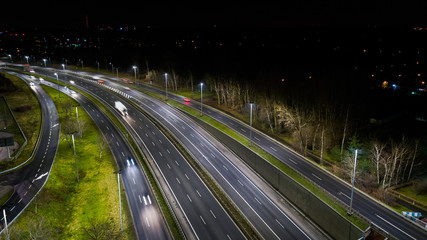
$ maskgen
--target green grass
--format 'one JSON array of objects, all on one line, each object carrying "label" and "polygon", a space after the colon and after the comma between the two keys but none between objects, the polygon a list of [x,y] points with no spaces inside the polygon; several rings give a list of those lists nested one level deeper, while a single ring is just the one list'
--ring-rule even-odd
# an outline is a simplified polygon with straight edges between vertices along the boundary
[{"label": "green grass", "polygon": [[[0,168],[0,172],[14,167],[20,164],[29,158],[36,144],[41,124],[41,109],[38,101],[32,90],[30,88],[25,82],[16,76],[4,73],[5,77],[9,79],[17,89],[14,91],[7,91],[1,93],[5,98],[9,106],[12,110],[17,121],[24,133],[28,141],[27,145],[26,145],[17,160],[6,163],[1,161]],[[14,139],[21,145],[24,143],[24,139],[20,133],[16,124],[13,124],[13,131],[15,135]],[[18,111],[17,109],[23,109]]]},{"label": "green grass", "polygon": [[[80,183],[76,181],[75,165],[72,147],[64,138],[62,134],[54,165],[47,183],[44,188],[36,198],[14,224],[12,233],[17,238],[29,237],[29,226],[42,219],[48,223],[43,225],[43,232],[50,234],[50,239],[88,239],[82,228],[89,227],[91,221],[100,222],[108,222],[111,228],[120,231],[120,218],[119,214],[117,177],[113,172],[117,169],[115,161],[110,151],[104,151],[101,160],[99,156],[99,151],[96,141],[97,136],[101,134],[89,115],[83,111],[79,111],[79,120],[87,122],[87,127],[83,133],[83,137],[80,142],[76,140],[76,151],[79,171]],[[123,206],[124,232],[119,239],[136,239],[130,213],[125,200]],[[53,98],[60,114],[60,125],[65,117],[59,101],[63,101],[67,98],[64,94],[58,99],[56,90],[45,86],[43,87]],[[122,199],[126,199],[124,191],[121,192]],[[71,99],[73,105],[79,105]]]},{"label": "green grass", "polygon": [[395,191],[399,193],[400,194],[404,195],[419,202],[425,206],[427,206],[427,193],[419,194],[419,192],[413,184],[407,186],[406,187],[398,188]]},{"label": "green grass", "polygon": [[[347,210],[341,206],[332,199],[324,192],[311,182],[270,154],[253,144],[250,148],[255,152],[292,178],[299,183],[305,187],[314,194],[324,201],[342,215],[346,218],[352,222],[361,229],[366,229],[369,225],[365,221],[354,215],[350,216],[347,215]],[[204,115],[200,118],[206,122],[217,128],[223,132],[236,140],[245,146],[249,146],[249,140],[223,124],[210,117]],[[168,100],[168,103],[194,116],[199,117],[200,113],[196,110],[181,103],[172,100]]]},{"label": "green grass", "polygon": [[[167,201],[163,195],[161,189],[156,183],[155,177],[149,168],[148,163],[144,160],[140,161],[142,167],[143,167],[149,182],[150,182],[153,189],[154,194],[157,196],[157,200],[161,208],[167,223],[168,224],[174,238],[177,239],[183,239],[183,236],[181,234],[180,228],[178,224],[175,220],[172,210],[168,207]],[[139,149],[124,126],[121,123],[107,108],[96,99],[90,95],[83,92],[71,85],[60,82],[59,84],[65,86],[78,92],[84,95],[97,105],[99,109],[105,113],[119,128],[122,133],[127,136],[127,140],[133,149]],[[140,151],[135,151],[135,154],[138,156],[137,159],[144,159]],[[56,80],[49,78],[44,78],[48,81],[56,83]],[[121,199],[124,199],[123,195]]]}]

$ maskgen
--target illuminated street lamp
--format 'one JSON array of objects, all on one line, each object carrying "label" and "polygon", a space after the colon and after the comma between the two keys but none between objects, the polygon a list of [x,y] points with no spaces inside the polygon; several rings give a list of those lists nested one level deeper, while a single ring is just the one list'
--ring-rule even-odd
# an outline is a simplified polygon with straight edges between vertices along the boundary
[{"label": "illuminated street lamp", "polygon": [[29,57],[30,56],[25,56],[27,63],[28,65],[29,63],[29,59],[28,61]]},{"label": "illuminated street lamp", "polygon": [[254,103],[249,103],[250,107],[250,137],[249,146],[253,145],[252,144],[252,110]]},{"label": "illuminated street lamp", "polygon": [[44,59],[43,60],[45,68],[46,66],[46,61],[48,60]]},{"label": "illuminated street lamp", "polygon": [[58,91],[58,98],[60,98],[60,94],[59,85],[59,81],[58,74],[56,73],[53,74],[55,75],[57,79]]},{"label": "illuminated street lamp", "polygon": [[116,172],[113,173],[116,174],[117,174],[118,185],[119,201],[120,210],[121,226],[121,230],[123,233],[123,225],[122,210],[121,198],[120,185],[120,177],[121,171],[120,169]]},{"label": "illuminated street lamp", "polygon": [[136,74],[137,66],[133,66],[135,78],[135,84],[136,82]]},{"label": "illuminated street lamp", "polygon": [[168,85],[167,82],[167,73],[165,73],[165,90],[166,88],[165,97],[165,101],[166,101],[168,97],[167,86]]},{"label": "illuminated street lamp", "polygon": [[350,201],[350,208],[348,214],[348,215],[352,215],[352,210],[353,196],[354,190],[355,176],[357,160],[358,149],[356,149],[355,152],[354,165],[353,174],[352,183],[352,187]]},{"label": "illuminated street lamp", "polygon": [[63,70],[65,70],[65,64],[62,64]]},{"label": "illuminated street lamp", "polygon": [[200,103],[201,103],[200,108],[200,116],[204,115],[203,114],[203,83],[200,83],[201,94],[201,98]]}]

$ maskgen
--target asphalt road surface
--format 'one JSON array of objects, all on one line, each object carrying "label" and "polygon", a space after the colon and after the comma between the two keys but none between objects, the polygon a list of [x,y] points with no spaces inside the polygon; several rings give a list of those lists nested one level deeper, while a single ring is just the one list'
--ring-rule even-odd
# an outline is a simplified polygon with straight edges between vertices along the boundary
[{"label": "asphalt road surface", "polygon": [[[91,117],[103,134],[120,170],[120,176],[126,191],[127,198],[133,220],[136,233],[138,239],[172,239],[169,233],[167,225],[162,216],[154,196],[136,159],[122,135],[117,128],[115,124],[112,123],[108,117],[104,115],[92,101],[77,92],[68,89],[61,86],[60,91],[68,95],[77,101],[80,105]],[[42,81],[42,83],[55,89],[58,89],[58,85],[47,81]],[[126,203],[126,199],[122,199],[122,204]]]},{"label": "asphalt road surface", "polygon": [[[130,95],[141,107],[169,129],[210,173],[240,209],[243,213],[261,234],[265,239],[310,239],[310,237],[288,216],[260,189],[241,171],[236,166],[229,158],[225,156],[222,152],[195,129],[194,122],[190,122],[183,115],[166,104],[156,99],[151,98],[146,95],[136,91],[126,91],[125,96]],[[105,98],[111,97],[111,93],[103,86],[109,86],[119,91],[123,95],[123,87],[114,83],[105,81],[102,86],[96,84],[92,86],[94,92]]]},{"label": "asphalt road surface", "polygon": [[[168,139],[164,136],[158,128],[140,112],[132,106],[110,92],[81,80],[81,78],[72,75],[58,74],[60,80],[70,84],[70,80],[74,81],[73,85],[77,86],[88,93],[99,98],[110,107],[111,110],[115,111],[112,107],[115,101],[120,101],[128,108],[128,116],[121,116],[125,121],[135,132],[139,141],[148,149],[152,157],[161,171],[169,187],[173,192],[177,202],[184,213],[197,239],[244,239],[244,236],[212,194],[184,158]],[[55,79],[57,79],[49,69],[37,69],[38,73],[45,74]]]},{"label": "asphalt road surface", "polygon": [[[293,168],[309,179],[323,188],[328,192],[348,205],[350,204],[351,186],[320,168],[316,166],[292,150],[268,136],[258,131],[253,129],[252,134],[252,142],[278,159],[287,165]],[[427,231],[415,225],[408,220],[361,193],[355,190],[352,208],[357,211],[368,219],[373,223],[386,231],[398,239],[427,239]],[[204,105],[203,114],[207,115],[224,124],[249,139],[250,131],[250,125],[231,117],[224,113]],[[184,102],[184,97],[168,93],[168,97],[179,102]],[[148,86],[144,85],[144,89],[155,92],[159,94],[164,94],[164,91]],[[200,103],[192,100],[188,105],[198,110],[200,109]]]},{"label": "asphalt road surface", "polygon": [[[42,113],[42,130],[39,143],[35,151],[33,160],[23,167],[17,170],[0,176],[0,185],[12,185],[15,191],[9,199],[0,209],[0,213],[1,217],[0,221],[2,232],[5,228],[3,214],[3,209],[5,209],[8,225],[16,219],[25,209],[42,189],[47,181],[56,155],[60,136],[59,119],[57,110],[52,100],[46,92],[40,86],[36,85],[31,87],[33,90],[40,104]],[[17,76],[24,79],[28,77],[27,75],[15,74]]]}]

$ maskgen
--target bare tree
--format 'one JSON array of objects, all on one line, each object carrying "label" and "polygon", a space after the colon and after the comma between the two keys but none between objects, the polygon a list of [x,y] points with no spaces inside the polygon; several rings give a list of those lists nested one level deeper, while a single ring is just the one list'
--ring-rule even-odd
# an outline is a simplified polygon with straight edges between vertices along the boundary
[{"label": "bare tree", "polygon": [[94,219],[90,219],[89,221],[89,225],[87,227],[83,227],[83,234],[86,239],[99,240],[116,240],[121,238],[121,236],[122,232],[120,231],[115,230],[114,224],[110,221],[108,220],[98,221]]},{"label": "bare tree", "polygon": [[413,154],[412,152],[412,156],[410,168],[407,179],[408,182],[410,178],[412,173],[414,163],[417,156],[419,141],[419,139],[417,139],[416,141],[415,139],[415,144]]},{"label": "bare tree", "polygon": [[373,140],[371,147],[372,146],[370,151],[373,158],[374,163],[376,167],[376,175],[377,183],[379,186],[380,182],[380,164],[381,160],[383,157],[383,153],[385,150],[386,144],[383,143],[377,140]]}]

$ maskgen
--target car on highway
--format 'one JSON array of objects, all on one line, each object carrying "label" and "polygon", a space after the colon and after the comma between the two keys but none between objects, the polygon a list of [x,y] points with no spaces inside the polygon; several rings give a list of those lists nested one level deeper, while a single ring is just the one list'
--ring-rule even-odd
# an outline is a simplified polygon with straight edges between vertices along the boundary
[{"label": "car on highway", "polygon": [[132,90],[128,87],[124,87],[124,89],[130,91],[128,90]]},{"label": "car on highway", "polygon": [[190,99],[188,98],[184,98],[184,102],[189,103],[190,101]]},{"label": "car on highway", "polygon": [[128,158],[130,159],[127,159],[127,165],[128,167],[135,166],[134,160],[132,158]]}]

